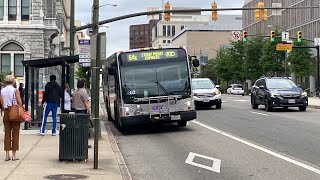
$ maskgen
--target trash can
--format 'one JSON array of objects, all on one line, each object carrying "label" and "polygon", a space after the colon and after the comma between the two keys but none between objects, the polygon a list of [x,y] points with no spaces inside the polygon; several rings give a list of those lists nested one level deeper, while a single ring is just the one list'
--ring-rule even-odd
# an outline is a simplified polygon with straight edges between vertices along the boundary
[{"label": "trash can", "polygon": [[60,117],[60,122],[59,145],[59,161],[74,160],[81,161],[89,159],[88,158],[88,129],[89,115],[87,114],[61,114]]}]

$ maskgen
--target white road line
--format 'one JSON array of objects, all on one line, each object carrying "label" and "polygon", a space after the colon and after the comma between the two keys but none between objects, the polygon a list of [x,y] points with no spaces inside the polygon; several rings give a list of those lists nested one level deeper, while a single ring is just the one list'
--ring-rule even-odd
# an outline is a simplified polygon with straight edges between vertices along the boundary
[{"label": "white road line", "polygon": [[265,116],[270,116],[268,114],[258,113],[259,112],[250,111],[251,113]]},{"label": "white road line", "polygon": [[234,101],[241,102],[248,102],[250,100],[236,100]]},{"label": "white road line", "polygon": [[319,174],[320,174],[320,170],[305,164],[287,157],[272,151],[259,146],[244,140],[237,137],[231,135],[222,131],[211,127],[202,123],[197,121],[193,121],[193,123],[194,123],[208,129],[220,134],[247,145],[254,148],[271,155],[286,161],[301,167],[316,173]]}]

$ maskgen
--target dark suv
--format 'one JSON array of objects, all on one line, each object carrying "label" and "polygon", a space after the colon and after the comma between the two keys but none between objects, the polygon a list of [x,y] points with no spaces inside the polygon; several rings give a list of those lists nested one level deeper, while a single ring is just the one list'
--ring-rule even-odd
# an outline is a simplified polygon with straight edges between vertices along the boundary
[{"label": "dark suv", "polygon": [[275,77],[269,78],[263,77],[256,81],[252,88],[251,97],[251,105],[253,109],[257,109],[259,105],[264,105],[267,111],[272,111],[274,107],[282,107],[286,109],[289,107],[298,107],[300,111],[305,111],[308,105],[308,100],[307,93],[305,92],[292,81],[288,78],[283,78]]}]

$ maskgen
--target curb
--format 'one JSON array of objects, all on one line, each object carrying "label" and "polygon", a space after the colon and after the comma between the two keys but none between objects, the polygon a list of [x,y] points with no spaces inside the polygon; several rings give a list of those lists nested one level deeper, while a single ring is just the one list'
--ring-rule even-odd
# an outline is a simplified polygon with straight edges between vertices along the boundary
[{"label": "curb", "polygon": [[308,108],[320,109],[320,106],[314,105],[308,105]]},{"label": "curb", "polygon": [[116,140],[108,123],[107,116],[107,114],[104,108],[101,108],[101,107],[105,107],[103,104],[105,103],[100,103],[100,108],[100,112],[102,111],[104,117],[102,121],[108,134],[108,137],[110,141],[112,149],[115,154],[116,158],[118,162],[119,167],[121,174],[123,180],[132,180],[132,178],[125,161],[121,152],[118,145]]}]

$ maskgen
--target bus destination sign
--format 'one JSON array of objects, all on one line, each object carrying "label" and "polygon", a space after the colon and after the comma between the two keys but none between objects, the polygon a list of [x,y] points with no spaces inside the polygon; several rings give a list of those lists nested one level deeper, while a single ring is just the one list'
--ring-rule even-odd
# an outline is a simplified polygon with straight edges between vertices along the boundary
[{"label": "bus destination sign", "polygon": [[134,61],[139,61],[154,60],[169,59],[174,58],[178,58],[178,54],[177,50],[173,49],[170,49],[166,50],[155,50],[143,51],[139,52],[127,53],[127,59],[129,62]]}]

